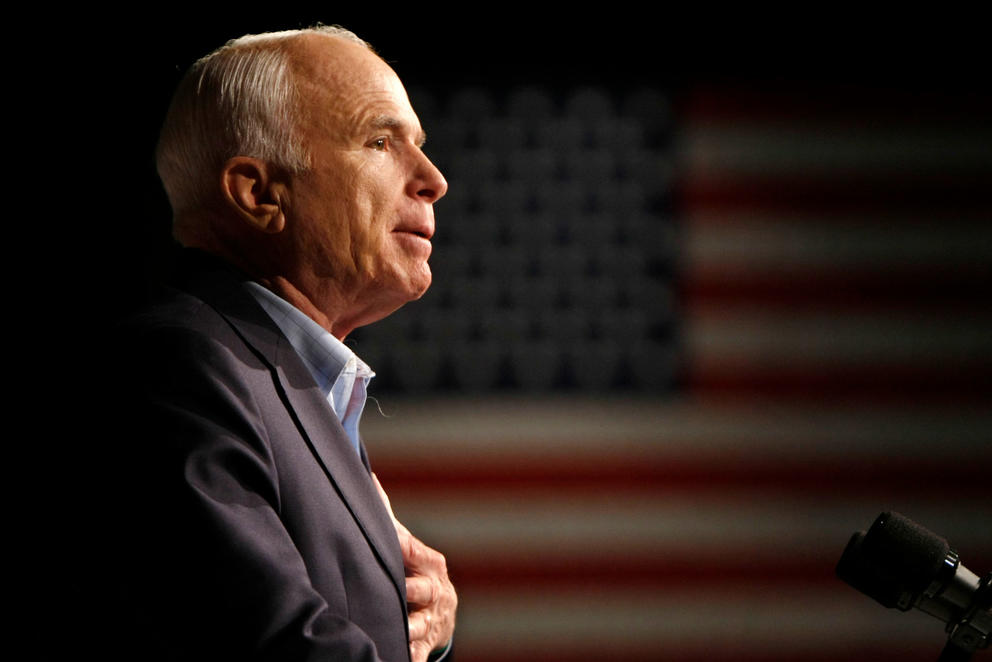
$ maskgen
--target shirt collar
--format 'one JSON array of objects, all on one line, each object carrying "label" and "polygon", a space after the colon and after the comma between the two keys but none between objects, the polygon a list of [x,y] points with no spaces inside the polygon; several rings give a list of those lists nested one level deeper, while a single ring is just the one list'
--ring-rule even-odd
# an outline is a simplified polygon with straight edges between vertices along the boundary
[{"label": "shirt collar", "polygon": [[[246,287],[273,320],[299,355],[339,417],[343,418],[349,402],[353,384],[356,378],[361,378],[365,384],[376,374],[352,350],[309,317],[273,292],[256,282],[248,281]],[[341,380],[347,383],[341,386]]]}]

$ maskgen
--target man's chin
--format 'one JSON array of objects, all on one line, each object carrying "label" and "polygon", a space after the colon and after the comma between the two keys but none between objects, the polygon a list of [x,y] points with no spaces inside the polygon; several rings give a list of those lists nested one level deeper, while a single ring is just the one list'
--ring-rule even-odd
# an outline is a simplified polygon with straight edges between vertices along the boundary
[{"label": "man's chin", "polygon": [[412,293],[408,301],[412,302],[418,300],[424,296],[428,290],[430,286],[430,280],[429,278],[427,284]]},{"label": "man's chin", "polygon": [[408,297],[407,301],[414,301],[419,299],[424,296],[429,289],[432,283],[432,272],[428,264],[425,261],[421,266],[422,271],[409,281],[408,286]]},{"label": "man's chin", "polygon": [[432,283],[432,275],[429,268],[425,266],[425,270],[423,274],[418,274],[417,278],[408,278],[402,287],[397,287],[392,291],[395,296],[391,297],[390,308],[389,314],[400,308],[407,303],[416,301],[423,297],[429,289]]}]

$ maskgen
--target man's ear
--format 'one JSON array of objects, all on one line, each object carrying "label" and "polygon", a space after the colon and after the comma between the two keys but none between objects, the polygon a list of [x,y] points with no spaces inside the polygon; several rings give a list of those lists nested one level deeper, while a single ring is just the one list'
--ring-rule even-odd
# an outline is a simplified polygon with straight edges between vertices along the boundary
[{"label": "man's ear", "polygon": [[236,156],[226,161],[221,174],[221,186],[225,203],[244,221],[256,229],[269,234],[281,232],[285,228],[286,220],[282,204],[285,188],[275,177],[275,169],[260,159],[242,156]]}]

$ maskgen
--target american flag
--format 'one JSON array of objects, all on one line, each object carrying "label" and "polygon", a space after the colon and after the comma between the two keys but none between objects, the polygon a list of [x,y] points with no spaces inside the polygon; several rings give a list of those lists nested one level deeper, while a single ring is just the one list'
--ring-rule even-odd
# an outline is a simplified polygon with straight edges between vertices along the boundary
[{"label": "american flag", "polygon": [[[677,358],[635,353],[625,369],[655,369],[671,378],[648,386],[489,389],[430,382],[379,397],[384,416],[368,414],[363,431],[377,471],[402,521],[445,555],[462,600],[455,652],[462,662],[526,659],[555,661],[600,659],[705,661],[936,660],[946,639],[942,623],[925,614],[890,611],[836,579],[833,569],[850,536],[884,510],[897,510],[950,541],[967,567],[980,574],[992,570],[992,504],[986,483],[992,467],[992,308],[988,307],[992,252],[990,107],[979,100],[849,87],[754,89],[708,86],[668,95],[655,107],[667,136],[654,144],[653,181],[666,202],[644,208],[665,231],[638,235],[646,263],[674,247],[671,270],[644,268],[657,287],[648,308],[654,326],[672,316],[666,331],[651,338]],[[453,184],[479,191],[493,162],[473,157],[499,150],[481,141],[442,165]],[[438,232],[473,233],[480,215],[459,217],[459,206],[438,203]],[[477,306],[513,276],[519,262],[504,260],[498,278],[467,293]],[[407,355],[421,378],[446,347],[423,353],[408,346],[388,364],[396,368]],[[434,305],[427,299],[396,315],[399,331],[410,332]],[[463,254],[472,247],[439,239],[436,258],[445,277],[468,278],[443,264],[445,250]],[[427,101],[429,135],[455,119]],[[552,251],[552,240],[532,217],[526,227]],[[624,96],[602,88],[599,93],[621,110]],[[622,224],[626,216],[606,208],[603,223]],[[552,187],[562,172],[549,167],[541,187]],[[498,360],[467,352],[460,361]],[[447,316],[472,315],[454,307]],[[417,336],[430,348],[430,333]]]}]

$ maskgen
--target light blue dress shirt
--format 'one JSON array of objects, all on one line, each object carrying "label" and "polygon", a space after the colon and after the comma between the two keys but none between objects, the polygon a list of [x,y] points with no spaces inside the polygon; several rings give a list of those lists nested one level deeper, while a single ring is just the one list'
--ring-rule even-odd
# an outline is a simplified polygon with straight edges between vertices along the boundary
[{"label": "light blue dress shirt", "polygon": [[247,282],[246,287],[281,330],[309,370],[343,427],[355,449],[360,454],[359,424],[367,399],[367,387],[375,373],[347,346],[301,311],[265,287],[255,282]]}]

